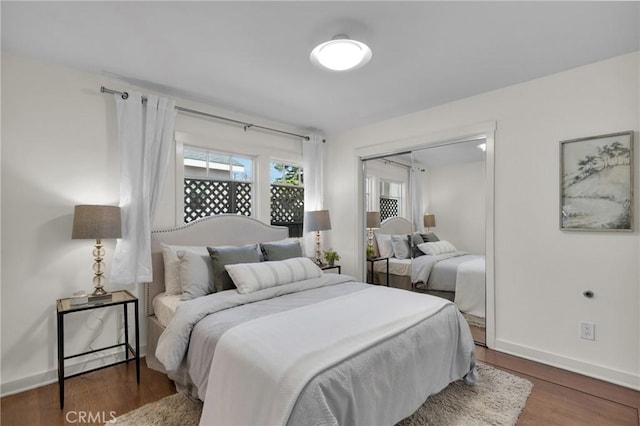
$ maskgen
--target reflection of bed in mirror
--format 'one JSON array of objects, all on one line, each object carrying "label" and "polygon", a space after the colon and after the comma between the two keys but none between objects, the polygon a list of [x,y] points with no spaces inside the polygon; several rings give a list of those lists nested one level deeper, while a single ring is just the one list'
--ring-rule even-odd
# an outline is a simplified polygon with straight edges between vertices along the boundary
[{"label": "reflection of bed in mirror", "polygon": [[[483,318],[485,317],[485,255],[471,254],[456,250],[452,243],[440,241],[434,233],[414,234],[412,222],[400,217],[392,217],[382,222],[380,229],[376,230],[374,241],[376,253],[382,257],[389,257],[389,283],[394,287],[423,292],[445,298],[455,302],[461,312]],[[374,283],[386,283],[386,263],[377,261],[374,265]]]}]

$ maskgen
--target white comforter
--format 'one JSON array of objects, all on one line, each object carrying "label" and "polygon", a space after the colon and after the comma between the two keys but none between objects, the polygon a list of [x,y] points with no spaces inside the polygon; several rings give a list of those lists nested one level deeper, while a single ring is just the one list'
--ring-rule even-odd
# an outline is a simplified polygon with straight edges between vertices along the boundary
[{"label": "white comforter", "polygon": [[224,386],[209,386],[201,420],[202,425],[260,424],[271,425],[285,424],[300,393],[309,380],[322,371],[351,356],[412,326],[437,312],[448,305],[447,301],[382,287],[372,287],[364,290],[241,324],[225,333],[216,348],[208,383],[224,383]]},{"label": "white comforter", "polygon": [[466,252],[455,252],[451,253],[447,253],[439,255],[426,255],[413,258],[411,274],[413,283],[428,283],[433,267],[439,262],[445,260],[466,255]]},{"label": "white comforter", "polygon": [[483,257],[462,263],[458,266],[456,282],[455,303],[462,312],[480,317],[485,318],[485,258]]},{"label": "white comforter", "polygon": [[[238,362],[242,366],[248,350],[219,350],[229,334],[230,341],[243,339],[233,338],[234,329],[253,322],[270,321],[285,312],[295,331],[290,331],[277,324],[275,330],[267,326],[257,326],[257,331],[275,337],[270,350],[259,349],[259,365],[266,365],[290,378],[290,368],[279,367],[280,358],[295,345],[293,337],[314,342],[317,335],[323,346],[334,337],[332,332],[358,320],[373,321],[387,308],[386,297],[377,300],[378,305],[357,308],[348,306],[345,312],[337,313],[338,300],[353,293],[367,293],[372,286],[354,281],[345,275],[326,274],[322,277],[244,294],[231,290],[213,294],[181,303],[158,343],[156,354],[180,389],[205,400],[205,406],[216,403],[216,396],[234,388],[232,404],[257,405],[267,402],[270,407],[279,388],[255,393],[246,387],[246,379],[236,379],[244,383],[245,389],[235,388],[236,374],[228,375],[223,371]],[[468,326],[453,303],[440,300],[441,308],[427,318],[377,343],[367,328],[349,331],[337,340],[358,336],[355,345],[369,346],[336,363],[345,353],[328,356],[320,373],[315,362],[309,368],[305,357],[325,359],[304,345],[294,351],[303,354],[302,363],[288,362],[296,370],[308,376],[308,368],[317,372],[303,387],[286,421],[289,425],[308,424],[336,425],[361,424],[394,424],[415,411],[429,395],[437,393],[453,381],[463,378],[469,384],[476,380],[475,347]],[[421,300],[426,310],[437,298],[396,289],[384,289],[390,301],[400,294],[416,300],[408,303],[409,307]],[[336,298],[325,307],[312,308],[313,318],[297,319],[295,311],[306,311],[306,307],[324,303]],[[278,406],[287,408],[294,397],[290,396],[278,397]],[[397,325],[394,320],[382,327],[390,333]],[[332,352],[334,345],[344,350],[345,345],[331,343],[328,349]],[[276,357],[275,361],[262,357],[269,352]],[[222,365],[217,359],[227,358],[230,363]],[[239,356],[232,360],[223,353]],[[393,304],[391,310],[404,311]],[[211,424],[208,418],[203,418],[203,424]],[[294,387],[300,388],[299,376]],[[406,320],[399,311],[401,322]],[[315,330],[324,326],[325,332]],[[266,418],[256,423],[265,424]]]}]

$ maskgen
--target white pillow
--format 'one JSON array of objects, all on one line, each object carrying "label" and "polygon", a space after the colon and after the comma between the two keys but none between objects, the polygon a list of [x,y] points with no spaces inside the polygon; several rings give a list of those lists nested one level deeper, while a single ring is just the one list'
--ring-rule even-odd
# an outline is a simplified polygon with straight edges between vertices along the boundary
[{"label": "white pillow", "polygon": [[376,233],[375,234],[376,240],[378,247],[379,257],[393,257],[394,254],[392,245],[391,236],[390,234]]},{"label": "white pillow", "polygon": [[162,244],[162,248],[164,264],[165,286],[165,293],[168,295],[177,295],[182,293],[181,282],[180,284],[179,267],[180,261],[175,250],[173,250],[169,245]]},{"label": "white pillow", "polygon": [[180,280],[180,260],[177,253],[179,250],[184,251],[189,251],[200,255],[208,261],[207,268],[212,281],[213,273],[213,268],[208,259],[210,259],[208,251],[206,247],[194,246],[173,246],[162,244],[165,273],[165,292],[169,295],[177,295],[183,293],[183,286]]},{"label": "white pillow", "polygon": [[188,300],[207,295],[214,292],[214,286],[209,271],[208,264],[211,263],[208,256],[205,258],[201,255],[188,250],[178,250],[177,254],[180,261],[179,265],[180,279],[182,287],[182,293],[181,300]]},{"label": "white pillow", "polygon": [[451,253],[458,251],[453,244],[446,240],[442,240],[437,242],[428,242],[420,244],[417,246],[419,250],[428,255],[437,255]]},{"label": "white pillow", "polygon": [[292,258],[280,261],[269,261],[258,263],[242,263],[225,265],[225,268],[229,274],[239,293],[248,293],[264,289],[307,279],[317,278],[323,275],[322,271],[311,259],[304,257]]},{"label": "white pillow", "polygon": [[395,257],[399,259],[406,259],[410,258],[410,250],[407,235],[392,235],[391,237],[393,252]]}]

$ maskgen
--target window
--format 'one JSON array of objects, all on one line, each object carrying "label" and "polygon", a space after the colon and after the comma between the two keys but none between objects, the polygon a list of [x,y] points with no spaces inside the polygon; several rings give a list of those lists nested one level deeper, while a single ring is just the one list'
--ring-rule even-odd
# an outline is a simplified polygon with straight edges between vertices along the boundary
[{"label": "window", "polygon": [[271,224],[289,227],[289,237],[298,237],[302,236],[304,213],[304,178],[302,166],[278,162],[271,162],[270,166],[271,218]]},{"label": "window", "polygon": [[220,214],[239,214],[251,216],[252,212],[254,162],[252,158],[184,146],[184,219],[185,223],[204,217]]},{"label": "window", "polygon": [[391,217],[401,216],[403,185],[403,183],[384,180],[380,180],[380,207],[381,221]]}]

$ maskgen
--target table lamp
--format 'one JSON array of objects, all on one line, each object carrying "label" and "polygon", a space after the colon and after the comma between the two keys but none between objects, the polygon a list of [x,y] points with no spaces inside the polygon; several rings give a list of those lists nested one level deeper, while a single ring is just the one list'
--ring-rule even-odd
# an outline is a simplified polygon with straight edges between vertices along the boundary
[{"label": "table lamp", "polygon": [[368,211],[366,218],[366,227],[368,231],[368,246],[373,248],[373,229],[379,229],[381,220],[380,212],[374,211]]},{"label": "table lamp", "polygon": [[323,265],[321,257],[320,231],[329,230],[331,229],[330,215],[328,210],[319,210],[315,211],[309,211],[305,213],[305,224],[308,232],[316,232],[316,257],[315,261],[318,266]]},{"label": "table lamp", "polygon": [[95,289],[91,296],[99,296],[107,294],[104,285],[105,279],[103,275],[105,267],[103,262],[105,251],[102,245],[102,239],[109,238],[119,238],[122,236],[120,208],[116,206],[98,205],[76,205],[74,209],[74,214],[72,235],[72,239],[96,239],[94,251],[93,249],[94,261],[93,267],[94,275],[93,282]]}]

